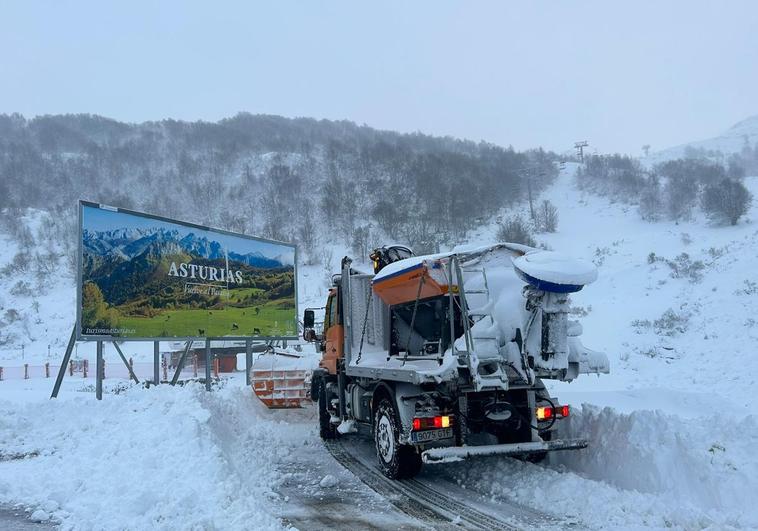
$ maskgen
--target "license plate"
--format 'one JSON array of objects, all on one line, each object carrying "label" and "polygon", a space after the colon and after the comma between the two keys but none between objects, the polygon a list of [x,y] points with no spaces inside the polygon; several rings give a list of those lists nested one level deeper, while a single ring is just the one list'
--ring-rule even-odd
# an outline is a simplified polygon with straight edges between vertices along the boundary
[{"label": "license plate", "polygon": [[411,441],[415,443],[420,443],[434,441],[453,437],[453,428],[443,428],[441,429],[436,429],[416,432],[416,431],[411,432]]}]

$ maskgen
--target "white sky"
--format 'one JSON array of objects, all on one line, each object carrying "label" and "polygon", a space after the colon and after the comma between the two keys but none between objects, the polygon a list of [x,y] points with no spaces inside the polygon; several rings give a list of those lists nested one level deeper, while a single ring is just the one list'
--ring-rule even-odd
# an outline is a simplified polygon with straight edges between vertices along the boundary
[{"label": "white sky", "polygon": [[0,113],[20,112],[28,117],[39,114],[91,112],[130,122],[167,118],[216,120],[239,111],[350,120],[385,129],[445,134],[522,148],[538,146],[564,152],[576,140],[587,139],[596,150],[639,153],[641,144],[650,143],[654,150],[715,135],[758,110],[758,2],[752,1],[496,1],[323,2],[313,1],[185,2],[141,1],[115,2],[53,1],[0,3]]}]

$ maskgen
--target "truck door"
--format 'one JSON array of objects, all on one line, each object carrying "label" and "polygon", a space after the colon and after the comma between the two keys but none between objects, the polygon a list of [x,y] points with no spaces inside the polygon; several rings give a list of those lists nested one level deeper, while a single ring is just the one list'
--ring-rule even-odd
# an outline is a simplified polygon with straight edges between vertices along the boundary
[{"label": "truck door", "polygon": [[337,360],[342,358],[343,354],[343,338],[344,329],[342,323],[342,317],[339,311],[339,302],[337,290],[332,290],[328,299],[325,311],[324,331],[325,345],[324,352],[320,363],[320,367],[325,368],[331,374],[337,374]]}]

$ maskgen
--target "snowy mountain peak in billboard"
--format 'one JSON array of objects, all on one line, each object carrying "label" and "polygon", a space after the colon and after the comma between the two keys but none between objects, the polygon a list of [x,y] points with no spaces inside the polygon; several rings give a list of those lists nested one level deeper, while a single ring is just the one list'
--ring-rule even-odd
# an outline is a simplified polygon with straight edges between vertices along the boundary
[{"label": "snowy mountain peak in billboard", "polygon": [[203,236],[199,236],[194,232],[183,235],[177,230],[160,228],[147,230],[135,229],[122,229],[103,231],[83,230],[83,244],[86,251],[97,255],[123,258],[129,260],[148,252],[155,256],[166,256],[172,254],[186,253],[211,260],[224,259],[231,259],[242,262],[253,267],[266,268],[275,268],[293,264],[281,255],[269,257],[258,251],[242,254],[231,251],[227,253],[221,243]]}]

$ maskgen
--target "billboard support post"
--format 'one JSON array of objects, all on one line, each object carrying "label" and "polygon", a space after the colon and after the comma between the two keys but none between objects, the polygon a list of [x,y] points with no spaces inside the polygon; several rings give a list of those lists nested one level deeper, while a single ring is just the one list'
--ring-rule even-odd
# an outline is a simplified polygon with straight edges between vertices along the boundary
[{"label": "billboard support post", "polygon": [[178,361],[175,373],[170,383],[173,387],[177,383],[181,372],[184,366],[186,358],[192,345],[192,340],[187,341],[185,349],[182,355]]},{"label": "billboard support post", "polygon": [[205,351],[205,381],[206,391],[211,391],[211,343],[210,338],[206,338]]},{"label": "billboard support post", "polygon": [[66,370],[69,364],[71,355],[73,351],[76,340],[76,326],[72,331],[70,339],[68,343],[66,351],[57,375],[53,390],[50,398],[57,398]]},{"label": "billboard support post", "polygon": [[159,342],[155,340],[154,345],[154,385],[160,385],[160,361]]},{"label": "billboard support post", "polygon": [[247,386],[251,385],[250,375],[252,363],[252,340],[247,338],[246,343],[246,384]]},{"label": "billboard support post", "polygon": [[103,382],[104,370],[103,347],[103,341],[97,341],[96,346],[96,396],[97,400],[102,400]]},{"label": "billboard support post", "polygon": [[140,384],[138,379],[133,371],[133,368],[130,362],[128,361],[117,343],[114,340],[113,345],[117,351],[120,357],[127,369],[130,375],[130,378],[133,379],[136,384]]}]

